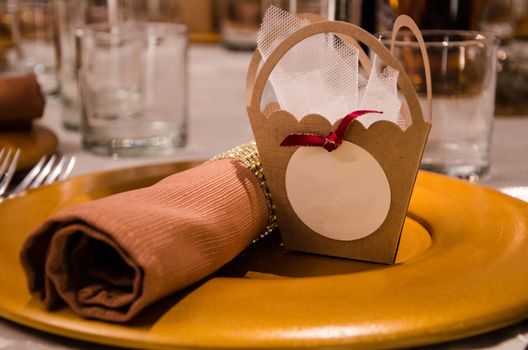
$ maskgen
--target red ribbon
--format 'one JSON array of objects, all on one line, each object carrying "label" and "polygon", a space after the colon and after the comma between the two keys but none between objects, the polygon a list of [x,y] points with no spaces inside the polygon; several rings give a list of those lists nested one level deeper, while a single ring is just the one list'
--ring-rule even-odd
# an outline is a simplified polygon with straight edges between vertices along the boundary
[{"label": "red ribbon", "polygon": [[370,110],[360,110],[347,114],[342,120],[335,131],[330,133],[328,136],[324,137],[317,134],[312,134],[308,133],[302,134],[292,134],[286,137],[279,146],[316,146],[325,148],[329,152],[336,150],[342,143],[344,135],[352,121],[361,116],[368,113],[376,113],[380,114],[383,112]]}]

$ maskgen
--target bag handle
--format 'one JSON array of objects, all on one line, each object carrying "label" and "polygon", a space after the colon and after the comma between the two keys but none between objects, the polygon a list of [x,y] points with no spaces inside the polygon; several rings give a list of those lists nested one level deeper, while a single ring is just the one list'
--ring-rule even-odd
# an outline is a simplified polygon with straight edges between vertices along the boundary
[{"label": "bag handle", "polygon": [[[260,54],[255,54],[252,59],[248,73],[247,83],[248,91],[248,107],[259,109],[265,85],[270,75],[274,68],[280,60],[290,49],[303,40],[314,35],[324,33],[331,33],[347,35],[360,42],[364,43],[380,57],[384,63],[399,71],[398,85],[408,103],[413,123],[420,123],[424,122],[423,114],[414,88],[408,76],[403,69],[401,65],[385,46],[379,42],[376,38],[366,31],[359,27],[349,23],[334,21],[326,21],[309,24],[301,28],[292,34],[279,44],[264,63],[257,74],[258,64],[260,58]],[[250,80],[251,76],[256,76],[256,78]]]},{"label": "bag handle", "polygon": [[427,113],[429,117],[428,122],[432,122],[432,85],[430,65],[429,59],[423,37],[417,25],[409,16],[405,15],[400,15],[396,20],[393,27],[391,41],[391,46],[390,50],[391,54],[394,54],[394,49],[397,35],[402,28],[406,28],[410,30],[416,39],[418,43],[421,53],[424,65],[426,83]]},{"label": "bag handle", "polygon": [[[371,63],[370,59],[363,49],[354,38],[350,37],[351,36],[337,34],[338,37],[346,43],[354,47],[358,50],[359,60],[362,66],[365,70],[367,74],[370,74],[371,68]],[[303,18],[308,20],[312,23],[319,22],[328,20],[326,18],[317,14],[309,13],[303,13],[301,14],[297,14],[298,17]]]},{"label": "bag handle", "polygon": [[[246,98],[249,104],[253,84],[258,70],[259,65],[262,59],[262,57],[258,49],[253,53],[249,66],[247,74],[245,88],[246,86]],[[354,47],[358,50],[358,57],[362,67],[364,68],[367,74],[370,74],[371,69],[372,65],[370,59],[363,49],[358,43],[355,39],[346,35],[338,35],[338,37],[346,43]],[[321,22],[327,19],[317,14],[308,13],[304,13],[296,15],[300,18],[306,19],[312,23]]]}]

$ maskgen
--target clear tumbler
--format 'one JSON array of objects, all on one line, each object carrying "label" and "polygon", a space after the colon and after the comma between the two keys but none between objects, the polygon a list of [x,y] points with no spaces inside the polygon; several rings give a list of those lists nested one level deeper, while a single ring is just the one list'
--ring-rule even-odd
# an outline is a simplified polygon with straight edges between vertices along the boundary
[{"label": "clear tumbler", "polygon": [[123,156],[135,156],[171,154],[178,148],[185,145],[187,137],[187,57],[188,35],[186,27],[179,24],[144,22],[142,23],[129,23],[113,26],[107,23],[87,25],[76,33],[79,62],[79,72],[82,118],[81,128],[83,145],[86,149],[99,154]]},{"label": "clear tumbler", "polygon": [[[422,161],[422,168],[462,178],[476,179],[486,173],[490,166],[490,150],[492,126],[494,116],[497,67],[497,53],[498,41],[493,35],[470,31],[426,30],[422,32],[429,57],[432,76],[433,108],[432,128]],[[403,31],[397,37],[394,54],[403,65],[414,84],[425,111],[425,79],[423,65],[419,47],[413,36]],[[382,34],[382,40],[388,47],[390,44],[390,33]]]}]

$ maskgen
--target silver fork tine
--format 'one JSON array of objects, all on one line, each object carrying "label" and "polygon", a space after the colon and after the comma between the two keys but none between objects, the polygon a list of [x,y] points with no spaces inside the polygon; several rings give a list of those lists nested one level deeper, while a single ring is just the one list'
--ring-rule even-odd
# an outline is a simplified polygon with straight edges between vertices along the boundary
[{"label": "silver fork tine", "polygon": [[[15,172],[15,171],[18,161],[20,153],[20,149],[17,149],[14,156],[11,161],[9,167],[3,176],[3,177],[0,182],[0,196],[2,196],[5,192]],[[4,166],[3,166],[9,157],[11,150],[10,150],[6,159],[2,165],[2,171],[0,171],[0,174],[2,174],[4,170]],[[3,153],[3,149],[2,151],[1,153]]]},{"label": "silver fork tine", "polygon": [[46,177],[50,172],[55,161],[56,157],[56,155],[52,155],[48,161],[42,169],[38,175],[33,181],[29,187],[31,189],[36,188],[42,184]]},{"label": "silver fork tine", "polygon": [[39,173],[43,166],[46,160],[46,156],[43,156],[24,178],[15,188],[11,193],[12,194],[18,193],[23,191],[27,189],[33,180]]},{"label": "silver fork tine", "polygon": [[[11,156],[12,151],[13,150],[9,149],[5,158],[4,159],[4,160],[0,166],[0,174],[4,174],[6,168]],[[0,160],[2,156],[3,156],[4,150],[3,148],[2,151],[0,154]]]},{"label": "silver fork tine", "polygon": [[61,172],[66,162],[67,158],[66,156],[62,156],[59,161],[55,163],[55,165],[49,174],[44,181],[44,184],[50,184],[54,182],[57,179]]},{"label": "silver fork tine", "polygon": [[60,175],[58,179],[59,180],[64,180],[69,177],[76,163],[76,158],[75,156],[71,156],[69,160],[67,165],[64,170]]},{"label": "silver fork tine", "polygon": [[[76,162],[76,156],[63,156],[57,160],[57,155],[53,154],[46,162],[46,156],[43,156],[35,166],[30,171],[14,190],[9,193],[9,198],[28,189],[32,189],[38,187],[43,184],[50,184],[58,180],[64,180],[70,175]],[[3,153],[0,150],[0,155]]]}]

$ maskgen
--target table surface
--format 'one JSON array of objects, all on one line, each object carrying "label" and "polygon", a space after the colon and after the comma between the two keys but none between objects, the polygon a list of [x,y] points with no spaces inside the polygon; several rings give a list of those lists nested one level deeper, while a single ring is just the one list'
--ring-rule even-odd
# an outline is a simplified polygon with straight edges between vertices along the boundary
[{"label": "table surface", "polygon": [[[245,111],[244,83],[246,70],[250,59],[250,53],[228,51],[218,46],[205,46],[193,45],[190,50],[189,140],[189,144],[171,157],[157,158],[135,158],[117,159],[89,154],[81,149],[79,133],[64,130],[61,126],[60,106],[57,100],[49,100],[41,123],[51,129],[58,135],[60,141],[59,152],[76,155],[78,159],[72,176],[95,172],[147,164],[161,163],[193,159],[207,159],[232,147],[252,139],[252,134]],[[499,189],[506,187],[528,186],[528,116],[495,117],[492,145],[491,172],[480,181],[484,185]],[[42,350],[49,349],[111,349],[113,348],[84,343],[49,335],[0,319],[0,350],[15,349],[19,350],[32,349]],[[450,343],[424,348],[425,349],[497,349],[503,350],[528,349],[528,320],[519,324],[476,337]]]}]

